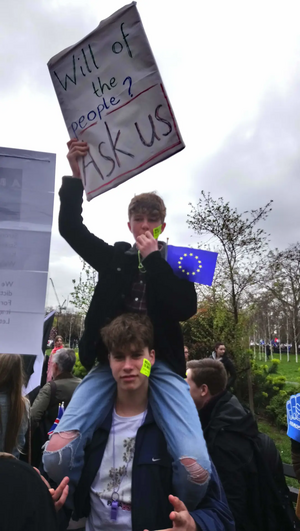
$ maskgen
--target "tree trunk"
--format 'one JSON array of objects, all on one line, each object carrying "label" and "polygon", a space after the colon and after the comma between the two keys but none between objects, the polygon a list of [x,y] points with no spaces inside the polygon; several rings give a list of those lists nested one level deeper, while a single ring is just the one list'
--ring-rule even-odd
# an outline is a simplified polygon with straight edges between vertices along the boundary
[{"label": "tree trunk", "polygon": [[[279,332],[279,349],[280,361],[282,360],[281,345],[281,335]],[[280,333],[280,328],[279,331]]]},{"label": "tree trunk", "polygon": [[293,328],[294,342],[295,356],[295,360],[297,364],[298,362],[298,347],[297,334],[297,330],[296,315],[297,309],[295,310],[294,308],[293,315]]},{"label": "tree trunk", "polygon": [[287,323],[287,362],[289,362],[290,361],[289,356],[289,344],[288,329],[288,317],[286,321]]},{"label": "tree trunk", "polygon": [[249,368],[247,371],[247,377],[248,389],[249,403],[249,407],[253,415],[255,415],[254,407],[253,390],[252,383],[252,379],[251,368],[250,359],[248,360]]}]

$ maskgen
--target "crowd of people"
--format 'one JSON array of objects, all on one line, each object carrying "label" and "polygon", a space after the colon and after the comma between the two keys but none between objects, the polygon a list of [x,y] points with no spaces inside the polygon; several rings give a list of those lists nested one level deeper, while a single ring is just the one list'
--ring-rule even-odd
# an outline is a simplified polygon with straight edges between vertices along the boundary
[{"label": "crowd of people", "polygon": [[[63,347],[63,338],[57,337],[45,371],[45,380],[32,404],[22,397],[22,365],[20,356],[0,354],[0,465],[5,481],[1,482],[0,522],[4,531],[84,529],[88,531],[171,531],[290,531],[299,527],[285,481],[280,457],[272,441],[259,432],[255,420],[232,393],[236,372],[223,343],[217,344],[210,358],[188,362],[188,348],[184,346],[180,322],[188,319],[197,312],[197,297],[193,283],[176,275],[166,260],[167,245],[155,236],[165,230],[166,206],[156,193],[139,194],[131,200],[128,210],[128,227],[135,240],[134,245],[124,242],[109,245],[88,231],[81,217],[83,188],[77,159],[88,154],[88,144],[74,139],[68,143],[72,177],[64,177],[60,192],[61,204],[59,219],[60,232],[73,249],[100,274],[85,321],[85,329],[79,345],[80,360],[89,372],[82,382],[71,374],[76,360],[74,350]],[[35,468],[19,459],[23,447]]]}]

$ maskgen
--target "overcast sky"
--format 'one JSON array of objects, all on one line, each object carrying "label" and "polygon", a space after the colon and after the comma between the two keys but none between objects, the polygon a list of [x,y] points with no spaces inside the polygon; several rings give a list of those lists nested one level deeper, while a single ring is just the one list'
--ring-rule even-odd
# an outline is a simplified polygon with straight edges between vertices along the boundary
[{"label": "overcast sky", "polygon": [[[84,220],[90,230],[110,243],[120,240],[131,241],[126,222],[127,206],[133,194],[156,190],[165,200],[168,213],[165,235],[174,245],[188,245],[200,241],[188,228],[186,222],[190,202],[196,204],[202,188],[216,198],[221,196],[238,210],[255,209],[274,199],[274,208],[267,221],[262,225],[271,235],[271,246],[283,248],[299,240],[300,106],[300,1],[192,0],[184,3],[167,0],[142,0],[137,5],[186,146],[185,150],[114,189],[94,199],[84,207]],[[1,115],[0,146],[56,153],[56,187],[49,273],[54,282],[61,302],[68,297],[72,289],[72,278],[78,278],[81,264],[75,254],[58,234],[57,221],[59,204],[58,195],[62,175],[69,174],[66,152],[67,132],[47,68],[47,63],[52,56],[81,39],[96,27],[100,21],[124,5],[123,1],[79,0],[12,0],[0,4],[0,87]],[[46,305],[56,305],[55,295],[49,281]]]}]

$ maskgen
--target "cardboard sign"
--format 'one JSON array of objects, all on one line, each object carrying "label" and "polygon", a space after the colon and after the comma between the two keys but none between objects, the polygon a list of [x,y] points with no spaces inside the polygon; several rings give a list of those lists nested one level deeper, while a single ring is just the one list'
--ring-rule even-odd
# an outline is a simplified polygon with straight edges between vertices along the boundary
[{"label": "cardboard sign", "polygon": [[0,353],[11,354],[24,354],[39,355],[41,351],[43,331],[44,313],[47,282],[53,208],[55,169],[55,155],[51,154],[5,148],[0,148]]},{"label": "cardboard sign", "polygon": [[48,66],[52,80],[70,137],[87,142],[89,146],[89,154],[80,161],[81,176],[88,200],[120,184],[183,149],[184,145],[170,104],[134,1],[133,3],[124,7],[102,22],[95,30],[77,44],[61,52],[49,61]]}]

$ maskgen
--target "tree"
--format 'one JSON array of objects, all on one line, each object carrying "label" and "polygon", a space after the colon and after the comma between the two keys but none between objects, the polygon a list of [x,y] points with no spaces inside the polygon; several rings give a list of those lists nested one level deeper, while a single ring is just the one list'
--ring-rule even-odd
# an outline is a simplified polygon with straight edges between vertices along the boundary
[{"label": "tree", "polygon": [[292,334],[294,346],[294,351],[296,355],[296,361],[298,361],[298,343],[300,336],[299,309],[300,303],[300,242],[290,246],[284,251],[275,250],[270,252],[268,256],[268,269],[264,279],[263,287],[267,292],[271,294],[273,298],[279,302],[287,320],[292,326]]},{"label": "tree", "polygon": [[256,227],[259,222],[266,219],[271,209],[272,200],[258,209],[239,213],[221,198],[214,200],[209,193],[202,192],[196,208],[191,204],[191,213],[188,217],[188,225],[198,235],[210,234],[217,239],[219,255],[219,277],[217,281],[227,288],[227,295],[233,316],[236,329],[239,322],[239,313],[242,306],[243,297],[247,289],[258,283],[262,264],[267,252],[268,244],[268,234],[262,229]]},{"label": "tree", "polygon": [[213,288],[212,293],[202,298],[199,303],[197,314],[181,325],[184,338],[184,342],[189,348],[191,358],[196,359],[207,357],[213,350],[216,342],[223,341],[226,345],[226,350],[233,353],[233,342],[232,344],[234,322],[232,314],[228,308],[228,306],[222,297],[217,295]]},{"label": "tree", "polygon": [[82,265],[82,269],[80,273],[79,279],[78,283],[75,279],[73,279],[74,289],[71,293],[71,302],[75,307],[81,315],[86,315],[97,283],[98,277],[98,273],[91,266],[81,259]]},{"label": "tree", "polygon": [[59,314],[59,325],[58,332],[63,338],[65,345],[73,345],[75,339],[77,341],[80,339],[81,331],[82,316],[78,313],[67,311]]}]

